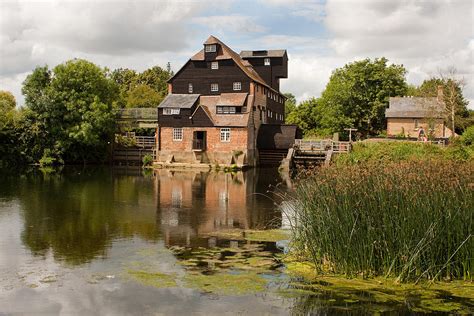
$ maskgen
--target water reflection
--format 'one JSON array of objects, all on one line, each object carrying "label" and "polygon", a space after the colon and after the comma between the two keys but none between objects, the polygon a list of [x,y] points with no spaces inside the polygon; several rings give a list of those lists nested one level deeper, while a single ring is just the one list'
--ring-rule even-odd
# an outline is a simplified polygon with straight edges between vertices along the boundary
[{"label": "water reflection", "polygon": [[186,246],[190,247],[207,246],[215,241],[207,237],[208,233],[231,228],[249,229],[256,228],[280,227],[282,220],[281,212],[274,205],[272,193],[267,192],[270,185],[280,182],[277,172],[271,170],[240,172],[232,174],[195,171],[181,171],[159,170],[147,176],[136,176],[142,171],[138,169],[87,169],[83,170],[71,169],[59,174],[44,174],[37,172],[30,173],[24,177],[8,179],[2,190],[19,197],[23,218],[22,242],[37,256],[45,256],[50,250],[56,260],[62,260],[73,265],[83,264],[97,257],[105,258],[112,241],[119,239],[138,237],[148,242],[157,242],[163,239],[166,246]]}]

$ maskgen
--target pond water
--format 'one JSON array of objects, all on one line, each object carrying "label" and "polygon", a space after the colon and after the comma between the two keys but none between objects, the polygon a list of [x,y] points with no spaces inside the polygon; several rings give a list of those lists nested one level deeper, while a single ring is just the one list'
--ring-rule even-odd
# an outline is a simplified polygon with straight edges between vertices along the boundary
[{"label": "pond water", "polygon": [[36,170],[14,175],[2,172],[0,187],[0,315],[8,314],[151,315],[201,315],[248,314],[252,315],[323,314],[363,314],[376,311],[409,312],[411,303],[387,301],[377,304],[369,292],[357,291],[337,293],[323,289],[308,291],[305,286],[289,276],[282,261],[288,238],[284,207],[280,203],[280,195],[291,189],[291,181],[273,169],[256,169],[235,173],[161,170],[149,172],[131,168],[67,168],[57,173],[46,173]]}]

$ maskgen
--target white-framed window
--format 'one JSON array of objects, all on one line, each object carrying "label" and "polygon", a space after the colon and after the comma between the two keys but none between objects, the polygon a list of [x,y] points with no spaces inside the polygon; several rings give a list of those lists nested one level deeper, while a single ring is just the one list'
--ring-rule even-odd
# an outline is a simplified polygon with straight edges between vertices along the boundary
[{"label": "white-framed window", "polygon": [[193,85],[194,84],[190,83],[188,85],[188,93],[193,93]]},{"label": "white-framed window", "polygon": [[236,91],[240,91],[241,89],[241,82],[233,82],[233,90]]},{"label": "white-framed window", "polygon": [[212,63],[211,61],[211,69],[219,69],[219,65],[217,61],[213,61]]},{"label": "white-framed window", "polygon": [[270,58],[264,58],[264,65],[266,66],[270,66],[271,65]]},{"label": "white-framed window", "polygon": [[221,142],[230,142],[230,128],[221,128],[220,133],[220,138]]},{"label": "white-framed window", "polygon": [[[217,106],[216,109],[217,114],[235,114],[236,112],[236,107],[234,106]],[[241,112],[239,109],[239,113]]]},{"label": "white-framed window", "polygon": [[163,115],[179,115],[180,113],[180,109],[178,108],[164,108],[163,111]]},{"label": "white-framed window", "polygon": [[205,45],[205,52],[216,52],[216,46],[215,44],[211,44],[209,45]]},{"label": "white-framed window", "polygon": [[219,88],[217,83],[212,83],[210,89],[211,87],[211,92],[215,92],[219,91]]},{"label": "white-framed window", "polygon": [[183,128],[173,128],[173,141],[182,141],[183,139]]}]

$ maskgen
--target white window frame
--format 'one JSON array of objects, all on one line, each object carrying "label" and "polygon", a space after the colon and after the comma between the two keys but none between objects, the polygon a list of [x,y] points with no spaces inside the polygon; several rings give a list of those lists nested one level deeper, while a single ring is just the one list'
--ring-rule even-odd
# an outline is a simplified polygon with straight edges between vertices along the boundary
[{"label": "white window frame", "polygon": [[233,82],[233,90],[236,91],[240,91],[242,88],[241,82]]},{"label": "white window frame", "polygon": [[188,93],[193,93],[193,84],[192,83],[188,83]]},{"label": "white window frame", "polygon": [[216,52],[217,49],[216,44],[209,44],[205,45],[205,52],[208,53],[212,52]]},{"label": "white window frame", "polygon": [[264,58],[264,66],[271,66],[271,62],[270,58]]},{"label": "white window frame", "polygon": [[221,128],[220,131],[220,141],[223,142],[230,142],[230,137],[231,129],[229,128]]},{"label": "white window frame", "polygon": [[183,139],[183,128],[173,128],[172,134],[173,140],[174,141],[182,141]]},{"label": "white window frame", "polygon": [[212,63],[211,61],[211,69],[215,70],[219,69],[219,63],[217,61],[213,61]]},{"label": "white window frame", "polygon": [[211,84],[210,88],[211,92],[218,92],[219,90],[219,88],[218,83],[211,83]]},{"label": "white window frame", "polygon": [[180,113],[180,109],[178,108],[163,108],[163,115],[179,115]]}]

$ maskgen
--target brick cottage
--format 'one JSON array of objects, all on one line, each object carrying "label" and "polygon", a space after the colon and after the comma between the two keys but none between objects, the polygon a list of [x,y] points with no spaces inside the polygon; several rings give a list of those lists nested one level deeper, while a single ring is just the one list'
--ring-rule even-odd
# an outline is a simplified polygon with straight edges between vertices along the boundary
[{"label": "brick cottage", "polygon": [[259,159],[259,149],[265,147],[276,149],[288,149],[294,141],[297,130],[296,126],[284,125],[285,117],[284,107],[285,97],[279,90],[279,80],[287,77],[288,56],[285,50],[242,51],[239,55],[215,37],[210,36],[204,44],[204,48],[190,58],[186,63],[168,82],[168,94],[158,107],[157,150],[156,165],[220,165],[224,166],[237,165],[241,167],[258,165]]}]

